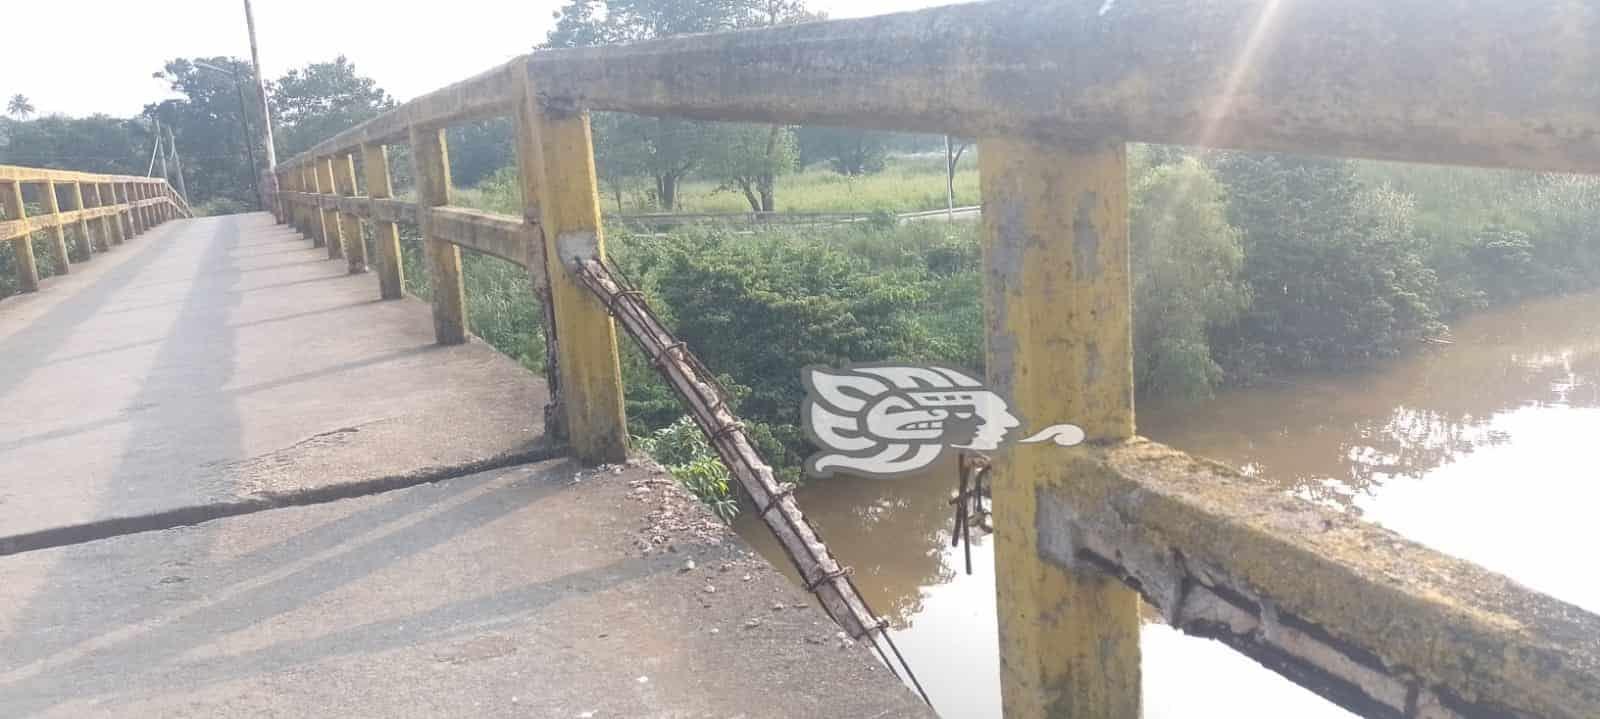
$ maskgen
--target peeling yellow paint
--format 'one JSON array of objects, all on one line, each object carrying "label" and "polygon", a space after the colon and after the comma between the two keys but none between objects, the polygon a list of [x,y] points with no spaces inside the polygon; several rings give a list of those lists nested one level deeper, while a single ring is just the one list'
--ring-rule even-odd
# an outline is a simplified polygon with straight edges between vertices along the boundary
[{"label": "peeling yellow paint", "polygon": [[569,440],[574,455],[586,463],[616,462],[626,459],[628,439],[615,326],[604,306],[572,276],[572,269],[563,265],[557,250],[557,239],[564,234],[593,233],[595,255],[603,259],[605,245],[600,213],[589,116],[584,112],[554,112],[540,104],[532,86],[528,86],[517,111],[519,166],[523,175],[525,206],[539,213],[544,247],[529,257],[545,257],[557,342],[556,381]]},{"label": "peeling yellow paint", "polygon": [[[982,141],[979,158],[984,209],[984,257],[989,379],[1029,427],[1069,421],[1082,427],[1090,441],[1120,440],[1134,433],[1125,151],[1121,143],[1091,148],[1067,148],[1006,139]],[[1010,446],[995,462],[996,577],[1001,651],[1002,694],[1006,717],[1018,718],[1126,719],[1141,714],[1138,598],[1133,592],[1095,572],[1079,573],[1041,559],[1036,528],[1037,490],[1053,477],[1066,449],[1047,444]]]}]

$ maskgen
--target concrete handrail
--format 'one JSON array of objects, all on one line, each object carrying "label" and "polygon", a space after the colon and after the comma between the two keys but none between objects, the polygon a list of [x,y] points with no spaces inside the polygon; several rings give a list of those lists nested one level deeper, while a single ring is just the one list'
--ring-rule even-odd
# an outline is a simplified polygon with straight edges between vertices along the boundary
[{"label": "concrete handrail", "polygon": [[[439,342],[466,340],[459,247],[478,249],[528,267],[543,306],[554,383],[574,454],[589,462],[620,460],[627,444],[614,328],[606,308],[574,281],[574,267],[605,254],[587,110],[609,110],[713,120],[821,124],[979,136],[991,380],[1022,416],[1076,421],[1098,449],[1071,454],[1068,474],[1045,447],[1012,448],[996,466],[997,554],[1003,685],[1008,716],[1136,717],[1139,707],[1137,591],[1162,608],[1179,627],[1216,637],[1326,698],[1375,717],[1600,717],[1600,619],[1580,609],[1517,588],[1502,577],[1406,544],[1366,558],[1331,542],[1401,542],[1373,525],[1323,515],[1299,500],[1240,489],[1248,480],[1183,454],[1139,443],[1134,434],[1126,141],[1600,174],[1600,10],[1585,0],[1208,0],[1016,2],[1007,0],[876,17],[663,39],[622,46],[540,51],[415,100],[330,138],[280,166],[284,216],[335,253],[368,216],[379,230],[384,297],[400,296],[396,220],[423,226]],[[522,218],[452,209],[442,127],[502,114],[515,117]],[[384,145],[411,144],[419,202],[392,200]],[[1221,501],[1273,503],[1287,518],[1323,522],[1317,532],[1263,519]],[[1409,588],[1391,575],[1396,563],[1417,562],[1422,583]],[[356,189],[349,163],[360,152],[368,191]],[[1385,627],[1457,633],[1441,642]],[[1219,481],[1227,491],[1195,494],[1188,489]],[[1331,590],[1373,601],[1356,607]]]},{"label": "concrete handrail", "polygon": [[[69,273],[71,261],[65,231],[69,227],[77,227],[79,256],[91,256],[169,219],[192,216],[188,206],[164,179],[0,165],[0,207],[7,218],[0,221],[0,242],[13,241],[19,291],[30,292],[39,290],[40,275],[32,242],[32,233],[44,231],[50,232],[49,252],[57,274]],[[24,187],[38,185],[37,196],[45,214],[28,215]],[[64,211],[60,206],[58,186],[68,186],[73,207]]]}]

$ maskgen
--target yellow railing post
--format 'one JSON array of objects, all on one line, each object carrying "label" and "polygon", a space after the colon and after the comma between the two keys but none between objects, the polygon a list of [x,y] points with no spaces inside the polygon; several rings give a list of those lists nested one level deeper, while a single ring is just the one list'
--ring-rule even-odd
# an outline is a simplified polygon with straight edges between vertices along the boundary
[{"label": "yellow railing post", "polygon": [[[95,252],[87,221],[80,213],[76,223],[77,231],[76,243],[80,252],[86,256],[90,256]],[[81,210],[85,209],[81,182],[72,182],[71,187],[73,210]]]},{"label": "yellow railing post", "polygon": [[[320,247],[325,244],[327,236],[325,230],[322,211],[316,202],[318,198],[314,197],[307,197],[308,205],[306,209],[309,234],[312,240],[313,247]],[[301,167],[302,179],[307,194],[316,195],[322,192],[317,179],[316,163],[314,159]]]},{"label": "yellow railing post", "polygon": [[553,385],[557,390],[571,450],[580,461],[593,464],[623,461],[627,457],[628,437],[615,326],[604,305],[575,280],[562,258],[562,245],[576,245],[586,254],[604,259],[604,235],[601,220],[588,112],[574,109],[556,109],[543,106],[530,82],[525,81],[517,117],[517,148],[526,218],[537,217],[542,226],[542,247],[530,256],[544,259],[549,283],[549,303],[553,314],[556,351]]},{"label": "yellow railing post", "polygon": [[[307,233],[302,207],[299,197],[285,195],[284,204],[290,226],[303,236]],[[301,192],[300,175],[298,171],[289,170],[284,173],[280,186],[285,193],[296,193]]]},{"label": "yellow railing post", "polygon": [[[1055,146],[1000,138],[981,142],[979,161],[982,193],[988,374],[991,383],[1029,427],[1071,422],[1083,428],[1090,442],[1128,439],[1134,430],[1126,154],[1121,141],[1088,147]],[[998,456],[994,480],[996,577],[1004,712],[1011,719],[1127,719],[1141,716],[1138,597],[1132,590],[1090,568],[1066,567],[1041,558],[1036,520],[1038,490],[1052,482],[1072,480],[1058,475],[1063,453],[1077,451],[1044,444],[1010,446]]]},{"label": "yellow railing post", "polygon": [[[320,209],[322,224],[329,259],[338,259],[344,256],[342,234],[338,209]],[[338,194],[334,185],[332,157],[320,157],[315,159],[315,173],[319,194],[332,197]]]},{"label": "yellow railing post", "polygon": [[461,258],[459,248],[433,233],[430,208],[449,205],[451,186],[447,147],[443,129],[422,129],[413,127],[410,131],[411,152],[413,161],[419,217],[429,273],[436,340],[441,344],[459,344],[466,341],[467,332]]},{"label": "yellow railing post", "polygon": [[58,274],[68,274],[70,261],[64,226],[60,225],[60,210],[55,181],[47,179],[43,188],[44,194],[43,198],[45,210],[51,215],[55,225],[50,229],[51,239],[49,247],[52,261]]},{"label": "yellow railing post", "polygon": [[[140,206],[137,210],[137,215],[140,227],[139,230],[141,234],[149,231],[152,227],[151,218],[148,207]],[[146,196],[146,191],[147,185],[143,183],[134,183],[131,187],[134,197],[134,202],[143,202]]]},{"label": "yellow railing post", "polygon": [[[132,204],[137,201],[135,185],[131,182],[123,184],[123,193],[127,204],[127,214],[130,226],[128,235],[130,239],[143,233],[143,227],[139,210]],[[80,209],[85,206],[83,200],[82,183],[75,185],[76,190],[75,195]],[[81,221],[80,226],[85,238],[89,237],[87,221]]]},{"label": "yellow railing post", "polygon": [[[403,267],[397,227],[396,223],[373,219],[372,226],[378,257],[378,270],[380,286],[380,296],[384,299],[400,299],[403,295]],[[386,146],[379,144],[366,144],[362,146],[363,158],[363,167],[366,183],[367,196],[372,199],[392,199],[393,191]]]},{"label": "yellow railing post", "polygon": [[[353,213],[339,212],[340,235],[343,239],[350,274],[364,273],[368,270],[366,246],[362,234],[359,216]],[[353,153],[348,152],[336,155],[330,159],[334,185],[337,192],[341,197],[354,197],[356,193]]]},{"label": "yellow railing post", "polygon": [[124,242],[132,238],[132,233],[127,212],[124,207],[126,203],[126,186],[122,183],[111,183],[109,186],[111,195],[111,204],[118,207],[112,219],[114,230],[119,242]]},{"label": "yellow railing post", "polygon": [[[113,244],[122,244],[125,239],[119,231],[121,225],[114,215],[105,215],[100,218],[101,227],[108,245]],[[97,200],[100,206],[107,207],[117,205],[113,185],[96,183]]]},{"label": "yellow railing post", "polygon": [[[145,206],[139,206],[135,210],[139,226],[139,231],[141,234],[149,231],[153,226],[152,218],[149,212],[149,208]],[[136,182],[132,187],[135,202],[142,202],[146,197],[146,191],[147,185],[142,182]]]},{"label": "yellow railing post", "polygon": [[[97,228],[98,244],[108,249],[115,241],[110,229],[110,224],[104,215],[91,221],[92,225]],[[90,189],[94,207],[99,208],[107,205],[101,189],[102,185],[98,183],[90,183]]]},{"label": "yellow railing post", "polygon": [[[31,232],[13,240],[14,246],[18,289],[22,292],[32,292],[39,290],[39,275],[34,251],[31,240]],[[25,220],[27,217],[22,195],[20,182],[0,183],[0,206],[8,220]]]}]

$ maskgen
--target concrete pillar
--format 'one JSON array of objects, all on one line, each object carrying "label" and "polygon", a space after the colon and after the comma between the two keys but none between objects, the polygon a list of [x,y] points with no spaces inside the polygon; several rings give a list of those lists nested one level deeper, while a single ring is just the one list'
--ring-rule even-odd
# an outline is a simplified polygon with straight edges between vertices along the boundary
[{"label": "concrete pillar", "polygon": [[[1121,141],[1090,147],[1064,147],[1003,138],[980,143],[988,381],[1032,427],[1069,422],[1081,426],[1090,442],[1124,440],[1134,433],[1132,348],[1126,155]],[[1013,719],[1123,719],[1141,716],[1138,596],[1119,583],[1097,572],[1080,573],[1041,559],[1036,522],[1036,491],[1058,477],[1064,454],[1081,450],[1047,444],[1009,445],[995,458],[994,481],[996,579],[1004,714]]]},{"label": "concrete pillar", "polygon": [[[362,235],[359,217],[355,214],[346,212],[338,212],[338,221],[346,255],[349,274],[363,273],[368,271],[366,245]],[[334,187],[340,197],[354,197],[356,193],[353,153],[344,153],[331,158],[331,165]]]},{"label": "concrete pillar", "polygon": [[436,236],[432,229],[429,208],[449,205],[451,188],[447,148],[443,129],[424,130],[412,127],[410,135],[418,207],[432,293],[433,315],[437,341],[441,344],[460,344],[467,340],[467,323],[460,251],[458,247]]},{"label": "concrete pillar", "polygon": [[56,192],[56,183],[52,180],[47,180],[44,184],[44,206],[55,225],[49,230],[50,236],[50,254],[58,274],[68,274],[70,270],[70,261],[64,227],[61,223],[59,203]]},{"label": "concrete pillar", "polygon": [[[33,292],[39,290],[39,275],[30,233],[26,233],[12,241],[14,249],[18,287],[20,292]],[[27,216],[22,196],[20,182],[0,183],[0,209],[3,209],[7,220],[26,220]]]},{"label": "concrete pillar", "polygon": [[[403,295],[403,265],[396,223],[374,219],[372,224],[378,257],[378,270],[380,286],[380,296],[384,299],[400,299]],[[362,146],[364,172],[368,197],[372,199],[392,199],[393,191],[386,147],[380,144],[366,144]]]},{"label": "concrete pillar", "polygon": [[526,217],[539,217],[543,228],[541,251],[529,255],[545,259],[558,356],[553,358],[565,425],[573,454],[583,462],[594,464],[622,461],[626,458],[628,439],[615,326],[604,305],[574,278],[556,250],[562,234],[592,238],[594,256],[604,258],[604,244],[589,117],[586,112],[558,111],[542,106],[531,83],[525,80],[524,96],[518,107],[517,124],[518,163]]}]

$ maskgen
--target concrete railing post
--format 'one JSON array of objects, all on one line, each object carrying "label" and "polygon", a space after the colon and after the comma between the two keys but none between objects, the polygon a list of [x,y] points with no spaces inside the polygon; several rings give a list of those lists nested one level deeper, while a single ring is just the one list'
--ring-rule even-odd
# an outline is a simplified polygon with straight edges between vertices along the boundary
[{"label": "concrete railing post", "polygon": [[[120,223],[114,214],[107,214],[99,218],[103,234],[108,245],[113,244],[122,244],[125,239],[120,232]],[[117,204],[113,185],[96,183],[95,185],[97,201],[100,206],[109,207]]]},{"label": "concrete railing post", "polygon": [[[343,238],[338,210],[333,208],[322,208],[320,212],[326,245],[329,259],[338,259],[344,257]],[[332,157],[320,157],[315,159],[315,172],[318,194],[334,198],[338,194],[334,185]]]},{"label": "concrete railing post", "polygon": [[[134,211],[138,226],[138,232],[142,234],[149,231],[152,227],[152,219],[147,206],[139,205]],[[142,203],[146,196],[146,185],[142,182],[136,182],[130,188],[133,196],[132,201],[136,203]]]},{"label": "concrete railing post", "polygon": [[[398,299],[403,296],[404,277],[397,223],[373,219],[372,226],[378,258],[378,270],[381,299]],[[364,172],[368,197],[374,200],[393,198],[393,190],[386,145],[368,143],[362,146]]]},{"label": "concrete railing post", "polygon": [[122,183],[113,183],[109,185],[111,194],[112,203],[118,207],[112,221],[119,243],[132,239],[131,225],[126,207],[127,200],[126,195],[126,185]]},{"label": "concrete railing post", "polygon": [[[86,220],[87,233],[95,250],[102,252],[110,251],[111,240],[106,231],[106,225],[97,218]],[[94,183],[88,183],[82,187],[86,192],[84,199],[86,208],[97,208],[102,206],[98,185]]]},{"label": "concrete railing post", "polygon": [[[350,274],[365,273],[368,269],[366,245],[362,234],[359,216],[348,212],[338,212],[338,220],[345,253]],[[354,197],[356,193],[353,153],[342,153],[331,158],[331,166],[334,186],[340,197]]]},{"label": "concrete railing post", "polygon": [[65,234],[65,229],[60,222],[60,210],[56,184],[53,180],[47,179],[43,188],[44,194],[43,198],[45,210],[51,215],[54,225],[50,230],[50,254],[57,274],[68,274],[70,261],[68,247]]},{"label": "concrete railing post", "polygon": [[[327,240],[327,236],[323,213],[317,203],[318,198],[308,196],[307,219],[314,247],[323,247]],[[316,162],[312,161],[301,168],[302,179],[308,195],[319,195],[323,190],[319,185],[315,166]]]},{"label": "concrete railing post", "polygon": [[[76,224],[77,232],[76,243],[80,253],[86,256],[91,256],[96,250],[94,246],[87,221],[80,212]],[[72,182],[71,187],[71,193],[73,209],[81,211],[85,208],[81,182]]]},{"label": "concrete railing post", "polygon": [[[1011,402],[1013,413],[1038,426],[1067,422],[1081,426],[1090,442],[1124,440],[1134,433],[1127,181],[1124,143],[1118,142],[1091,147],[1061,147],[1004,138],[980,144],[988,372],[991,385]],[[1062,453],[1081,451],[1046,444],[1010,445],[998,455],[994,471],[995,549],[1003,708],[1007,718],[1123,719],[1141,716],[1138,596],[1120,583],[1095,571],[1070,569],[1042,558],[1036,521],[1038,490],[1061,479]]]},{"label": "concrete railing post", "polygon": [[[142,206],[138,208],[138,215],[140,223],[140,233],[147,233],[152,227],[152,219],[148,206]],[[142,203],[146,198],[147,194],[147,185],[143,183],[136,183],[132,187],[135,197],[135,201]]]},{"label": "concrete railing post", "polygon": [[286,169],[280,181],[280,187],[284,193],[283,204],[289,226],[304,237],[306,230],[299,198],[291,195],[300,191],[299,172]]},{"label": "concrete railing post", "polygon": [[411,128],[410,139],[419,214],[432,294],[433,316],[437,342],[441,344],[459,344],[466,341],[467,323],[460,251],[458,247],[437,236],[433,231],[430,208],[446,206],[450,203],[451,186],[447,147],[443,130]]},{"label": "concrete railing post", "polygon": [[[117,243],[117,239],[113,233],[109,216],[102,215],[91,222],[97,227],[100,243],[108,248],[112,245]],[[104,190],[104,186],[98,183],[91,183],[91,190],[94,206],[98,208],[102,208],[112,204]]]},{"label": "concrete railing post", "polygon": [[530,82],[526,81],[517,116],[518,161],[526,219],[538,219],[543,232],[534,234],[543,244],[529,255],[544,260],[549,283],[548,304],[553,315],[556,353],[553,386],[559,390],[559,401],[571,450],[580,461],[592,464],[624,461],[627,455],[628,437],[615,326],[604,305],[574,278],[560,251],[567,245],[577,246],[583,254],[604,259],[604,235],[601,219],[589,116],[582,110],[548,108],[542,105]]},{"label": "concrete railing post", "polygon": [[[20,292],[32,292],[39,290],[39,275],[33,246],[31,240],[31,232],[13,240],[18,287]],[[20,182],[0,183],[0,210],[3,208],[6,220],[26,220],[27,217],[22,195]]]}]

